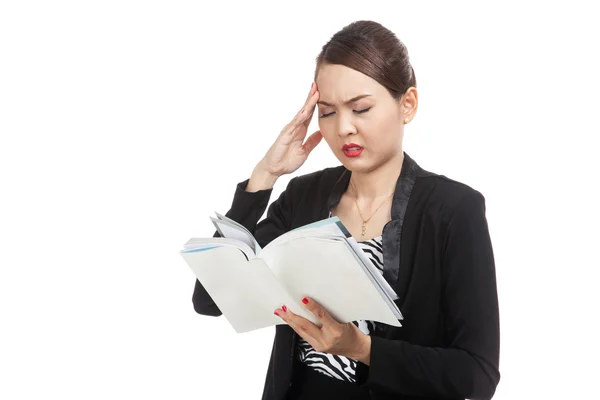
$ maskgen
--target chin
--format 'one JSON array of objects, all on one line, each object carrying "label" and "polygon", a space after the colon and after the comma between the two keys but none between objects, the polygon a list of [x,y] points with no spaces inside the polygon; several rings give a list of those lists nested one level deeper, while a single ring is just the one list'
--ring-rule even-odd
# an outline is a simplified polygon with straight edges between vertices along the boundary
[{"label": "chin", "polygon": [[353,172],[364,174],[372,172],[392,161],[393,157],[386,159],[378,159],[374,160],[366,158],[360,156],[356,158],[349,158],[344,154],[336,154],[336,157],[341,163],[345,168]]},{"label": "chin", "polygon": [[364,173],[369,172],[375,169],[377,167],[373,163],[365,161],[364,159],[349,159],[344,155],[342,155],[343,159],[338,157],[338,159],[342,164],[347,169],[353,172]]}]

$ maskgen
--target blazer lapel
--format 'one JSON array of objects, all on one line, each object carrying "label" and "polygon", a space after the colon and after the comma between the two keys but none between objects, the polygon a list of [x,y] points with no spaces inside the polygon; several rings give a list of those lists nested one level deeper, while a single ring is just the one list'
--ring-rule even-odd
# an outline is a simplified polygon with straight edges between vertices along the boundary
[{"label": "blazer lapel", "polygon": [[[409,199],[415,183],[418,165],[405,151],[401,171],[397,181],[392,203],[391,214],[392,219],[384,226],[382,235],[384,267],[383,276],[396,292],[399,298],[395,301],[400,305],[403,303],[410,276],[410,270],[408,266],[400,266],[400,258],[402,231]],[[342,171],[330,191],[327,201],[327,206],[322,212],[321,218],[328,218],[331,208],[339,203],[342,195],[347,189],[350,181],[351,171],[342,166]]]},{"label": "blazer lapel", "polygon": [[400,266],[400,259],[402,231],[408,204],[416,179],[416,173],[418,166],[414,160],[404,153],[404,159],[400,175],[398,179],[393,199],[391,213],[392,220],[385,225],[382,233],[384,268],[383,275],[386,280],[395,290],[398,296],[396,301],[398,305],[402,304],[404,300],[409,281],[410,274],[410,270],[409,266]]}]

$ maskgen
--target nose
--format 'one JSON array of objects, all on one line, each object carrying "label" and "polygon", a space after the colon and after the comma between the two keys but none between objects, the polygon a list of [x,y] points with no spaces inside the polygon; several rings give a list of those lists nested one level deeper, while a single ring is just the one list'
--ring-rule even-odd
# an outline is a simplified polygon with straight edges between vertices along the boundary
[{"label": "nose", "polygon": [[344,137],[358,133],[356,127],[352,120],[352,117],[346,116],[341,113],[337,119],[337,129],[339,137]]}]

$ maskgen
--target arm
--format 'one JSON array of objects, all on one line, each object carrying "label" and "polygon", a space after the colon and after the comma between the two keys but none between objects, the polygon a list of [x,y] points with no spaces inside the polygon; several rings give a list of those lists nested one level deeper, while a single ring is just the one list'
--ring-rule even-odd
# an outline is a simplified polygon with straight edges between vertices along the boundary
[{"label": "arm", "polygon": [[393,340],[372,336],[370,353],[364,357],[370,365],[359,362],[357,368],[358,384],[406,395],[426,395],[455,398],[490,399],[493,395],[500,378],[499,369],[499,317],[494,258],[485,213],[485,199],[479,192],[464,197],[450,219],[443,254],[443,291],[442,295],[445,319],[445,332],[449,347],[423,347],[400,340]]},{"label": "arm", "polygon": [[[289,230],[292,212],[291,203],[292,191],[291,186],[296,178],[290,181],[285,191],[270,205],[265,219],[257,223],[267,206],[271,195],[274,182],[257,176],[253,173],[253,177],[237,184],[236,189],[231,207],[225,215],[246,227],[255,237],[260,246],[263,247],[276,237]],[[212,316],[219,316],[223,314],[197,278],[196,280],[192,300],[195,311],[200,314]],[[214,237],[220,236],[216,231]]]}]

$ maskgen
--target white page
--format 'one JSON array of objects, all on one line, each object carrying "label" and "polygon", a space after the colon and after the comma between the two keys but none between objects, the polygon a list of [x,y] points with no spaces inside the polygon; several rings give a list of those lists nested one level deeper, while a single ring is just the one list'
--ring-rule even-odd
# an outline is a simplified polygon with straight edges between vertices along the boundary
[{"label": "white page", "polygon": [[[239,240],[239,235],[243,235],[246,239],[244,241],[248,243],[250,247],[254,249],[255,254],[258,254],[261,249],[261,247],[256,240],[252,233],[244,226],[236,221],[218,213],[219,212],[215,212],[218,219],[211,218],[214,224],[218,224],[218,227],[215,225],[218,229],[224,225],[237,231],[237,233],[231,232],[231,229],[227,230],[228,231],[221,234],[226,237],[230,237],[234,238],[234,236],[228,236],[231,235],[235,235]],[[227,235],[223,234],[227,232]]]},{"label": "white page", "polygon": [[357,243],[356,239],[354,237],[350,237],[346,239],[350,246],[352,246],[357,254],[361,257],[367,266],[370,270],[372,274],[378,281],[381,286],[386,292],[388,296],[391,300],[396,300],[400,297],[397,294],[381,274],[372,263],[364,252]]},{"label": "white page", "polygon": [[193,238],[189,240],[184,245],[184,252],[191,252],[199,250],[208,249],[216,247],[227,246],[236,248],[242,251],[247,256],[248,260],[252,259],[256,257],[253,250],[245,243],[234,239],[216,237],[214,238]]},{"label": "white page", "polygon": [[250,232],[243,227],[240,228],[241,225],[237,224],[231,224],[230,220],[224,221],[220,220],[210,217],[213,224],[219,233],[222,237],[227,238],[238,240],[244,242],[248,247],[252,248],[254,253],[260,250],[260,247]]},{"label": "white page", "polygon": [[287,323],[273,313],[278,308],[285,304],[292,311],[317,324],[318,320],[284,289],[264,262],[258,258],[248,261],[242,252],[232,247],[222,247],[206,251],[189,253],[179,252],[182,256],[223,314],[236,331],[240,333],[279,324]]},{"label": "white page", "polygon": [[263,250],[278,246],[283,243],[301,238],[310,237],[333,238],[345,239],[344,234],[334,225],[327,225],[322,227],[312,228],[298,228],[294,230],[286,232],[285,234],[279,236],[271,241]]},{"label": "white page", "polygon": [[399,309],[387,292],[381,284],[381,279],[387,283],[380,272],[366,256],[360,247],[354,248],[349,241],[343,239],[343,242],[349,249],[359,265],[363,265],[364,271],[367,276],[378,291],[383,299],[393,312],[397,319],[402,320],[403,316]]},{"label": "white page", "polygon": [[372,320],[395,326],[401,326],[397,318],[364,271],[357,263],[350,250],[345,243],[323,239],[307,237],[289,241],[272,248],[265,247],[261,253],[261,257],[269,266],[277,278],[294,299],[300,299],[305,296],[312,297],[321,304],[340,322],[349,322],[361,319]]},{"label": "white page", "polygon": [[339,225],[343,225],[338,217],[332,217],[325,220],[315,222],[305,227],[297,228],[282,235],[275,239],[265,247],[265,249],[275,247],[292,240],[305,237],[338,238],[341,240],[346,240],[349,245],[358,257],[360,257],[363,264],[369,271],[367,271],[385,293],[389,300],[389,304],[392,305],[398,318],[403,319],[402,314],[393,301],[399,298],[397,294],[368,258],[364,252],[358,245],[355,238],[351,236],[346,236],[342,231]]}]

